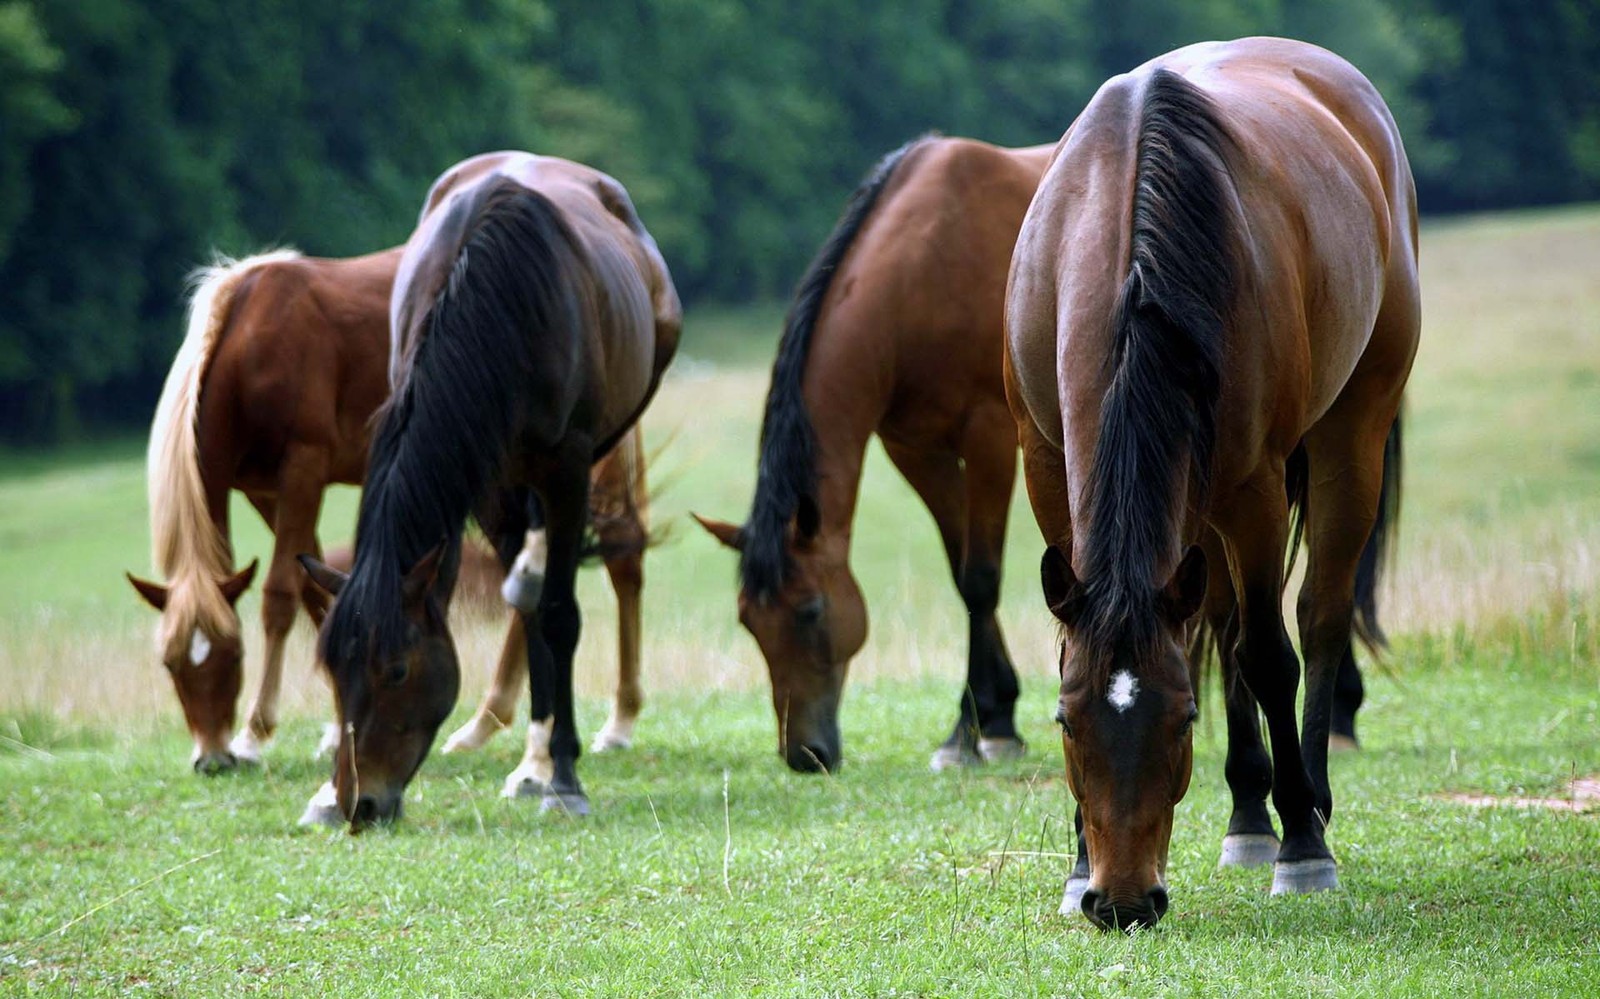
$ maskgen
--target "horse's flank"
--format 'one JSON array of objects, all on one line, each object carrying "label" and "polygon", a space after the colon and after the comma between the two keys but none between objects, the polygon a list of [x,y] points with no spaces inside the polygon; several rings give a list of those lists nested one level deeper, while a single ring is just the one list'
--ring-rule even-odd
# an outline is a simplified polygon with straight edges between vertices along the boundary
[{"label": "horse's flank", "polygon": [[237,633],[237,618],[217,585],[233,570],[231,546],[213,522],[199,463],[197,428],[199,400],[209,365],[227,322],[235,293],[246,276],[264,266],[302,258],[296,250],[279,250],[236,260],[222,258],[193,274],[185,337],[167,376],[152,425],[147,456],[147,486],[153,562],[171,586],[163,619],[163,643],[202,625],[221,637]]}]

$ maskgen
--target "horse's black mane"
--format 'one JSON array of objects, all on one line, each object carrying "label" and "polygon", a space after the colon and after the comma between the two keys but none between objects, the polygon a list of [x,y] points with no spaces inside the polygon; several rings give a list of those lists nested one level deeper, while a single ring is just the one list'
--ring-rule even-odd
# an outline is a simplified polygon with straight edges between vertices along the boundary
[{"label": "horse's black mane", "polygon": [[555,339],[575,336],[580,326],[581,288],[574,235],[547,198],[508,180],[495,180],[445,210],[470,213],[449,279],[424,318],[424,329],[400,384],[376,416],[367,478],[360,503],[354,565],[323,631],[323,661],[334,668],[353,667],[393,653],[404,641],[408,625],[401,604],[401,576],[441,540],[456,550],[468,515],[500,477],[511,438],[523,422],[531,375]]},{"label": "horse's black mane", "polygon": [[1226,170],[1234,144],[1210,98],[1180,76],[1159,68],[1152,75],[1143,99],[1132,212],[1131,261],[1112,324],[1111,368],[1092,465],[1084,580],[1089,589],[1079,634],[1107,668],[1113,651],[1140,647],[1158,636],[1156,590],[1167,582],[1152,578],[1158,566],[1176,564],[1174,520],[1192,503],[1203,504],[1211,473],[1225,316],[1234,288],[1234,249]]},{"label": "horse's black mane", "polygon": [[805,366],[818,315],[836,269],[872,211],[898,165],[912,149],[932,137],[924,135],[885,156],[854,191],[840,219],[800,280],[778,348],[762,425],[757,484],[750,513],[744,526],[740,569],[742,589],[757,600],[767,600],[782,587],[791,567],[787,546],[789,522],[797,517],[801,533],[814,533],[817,527],[815,432],[801,392]]}]

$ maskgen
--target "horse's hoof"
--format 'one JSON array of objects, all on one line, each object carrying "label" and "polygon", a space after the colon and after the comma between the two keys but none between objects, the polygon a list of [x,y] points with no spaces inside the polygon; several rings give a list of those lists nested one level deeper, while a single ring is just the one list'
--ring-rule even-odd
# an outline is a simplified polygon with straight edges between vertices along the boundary
[{"label": "horse's hoof", "polygon": [[980,766],[985,760],[970,747],[946,744],[936,748],[930,759],[930,768],[932,772],[939,773],[946,770]]},{"label": "horse's hoof", "polygon": [[264,743],[254,733],[251,729],[247,728],[234,736],[229,745],[229,749],[239,764],[252,766],[259,765],[262,761]]},{"label": "horse's hoof", "polygon": [[1230,867],[1251,868],[1275,862],[1281,846],[1278,836],[1270,834],[1229,834],[1224,836],[1218,868]]},{"label": "horse's hoof", "polygon": [[337,752],[341,740],[340,729],[337,723],[330,722],[324,723],[319,741],[313,756],[313,760],[321,760],[329,757]]},{"label": "horse's hoof", "polygon": [[572,792],[558,792],[550,791],[542,797],[540,809],[542,813],[557,812],[577,817],[587,816],[590,812],[590,806],[587,797],[582,791]]},{"label": "horse's hoof", "polygon": [[543,797],[548,792],[548,783],[530,774],[518,770],[507,776],[501,792],[502,797],[512,799],[538,797]]},{"label": "horse's hoof", "polygon": [[984,762],[993,762],[1020,759],[1026,754],[1026,744],[1019,738],[1011,737],[1001,738],[981,738],[978,744],[978,753]]},{"label": "horse's hoof", "polygon": [[297,823],[300,826],[318,826],[336,828],[344,825],[346,819],[338,806],[336,792],[331,782],[325,782],[308,803]]},{"label": "horse's hoof", "polygon": [[1273,882],[1271,891],[1272,895],[1287,894],[1304,894],[1338,888],[1338,881],[1335,861],[1331,857],[1291,862],[1280,862],[1275,865]]},{"label": "horse's hoof", "polygon": [[1081,914],[1082,910],[1081,905],[1083,897],[1089,886],[1089,878],[1081,875],[1071,875],[1065,881],[1062,898],[1058,911],[1061,916],[1076,916]]},{"label": "horse's hoof", "polygon": [[1359,744],[1353,736],[1339,733],[1330,733],[1328,747],[1330,752],[1350,752],[1359,750]]},{"label": "horse's hoof", "polygon": [[620,727],[613,728],[609,723],[596,736],[591,745],[591,751],[598,753],[631,748],[632,744],[631,732]]},{"label": "horse's hoof", "polygon": [[492,717],[481,714],[475,716],[448,737],[441,750],[445,754],[479,749],[505,727]]}]

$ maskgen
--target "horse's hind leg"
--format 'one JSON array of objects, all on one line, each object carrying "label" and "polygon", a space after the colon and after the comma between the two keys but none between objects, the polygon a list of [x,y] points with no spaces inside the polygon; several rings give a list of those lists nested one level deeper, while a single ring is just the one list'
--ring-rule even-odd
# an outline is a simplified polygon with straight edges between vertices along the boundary
[{"label": "horse's hind leg", "polygon": [[646,473],[641,433],[635,428],[596,467],[591,482],[590,510],[602,552],[606,552],[605,565],[618,608],[618,679],[611,714],[591,745],[594,752],[630,747],[643,700],[640,682],[641,605],[644,552],[649,542]]},{"label": "horse's hind leg", "polygon": [[509,617],[508,627],[490,687],[473,716],[448,737],[440,751],[447,754],[478,749],[499,733],[512,725],[527,669],[525,633],[520,615],[514,612]]},{"label": "horse's hind leg", "polygon": [[[473,717],[449,736],[442,749],[443,754],[478,749],[512,724],[527,668],[526,635],[520,615],[514,611],[511,617],[490,687]],[[512,492],[478,511],[478,520],[494,544],[497,559],[502,567],[511,567],[510,573],[536,556],[530,554],[533,535],[526,531],[525,495]],[[543,557],[543,534],[538,538],[538,559]],[[547,778],[546,768],[534,767]],[[507,794],[516,793],[509,781]]]},{"label": "horse's hind leg", "polygon": [[618,680],[611,714],[593,742],[592,748],[596,753],[632,746],[633,730],[644,700],[639,681],[641,623],[641,600],[643,581],[643,550],[638,550],[607,558],[605,565],[618,605]]},{"label": "horse's hind leg", "polygon": [[[963,555],[965,508],[964,490],[958,455],[953,452],[932,452],[913,449],[884,439],[883,443],[888,456],[922,500],[935,520],[958,591],[963,583]],[[973,680],[975,674],[972,647],[969,643],[968,678],[962,689],[956,723],[950,734],[931,756],[930,765],[935,772],[954,767],[979,765],[982,761],[978,749],[980,730]]]},{"label": "horse's hind leg", "polygon": [[1297,605],[1297,616],[1306,663],[1306,689],[1302,737],[1304,755],[1317,793],[1317,808],[1325,821],[1331,817],[1333,804],[1328,774],[1328,747],[1338,675],[1351,655],[1351,633],[1357,565],[1376,519],[1380,496],[1384,445],[1389,420],[1374,420],[1370,414],[1383,408],[1364,399],[1349,405],[1343,398],[1305,438],[1312,476],[1307,508],[1308,563]]},{"label": "horse's hind leg", "polygon": [[1015,726],[1014,710],[1021,688],[997,620],[1006,527],[1017,464],[1016,425],[1004,405],[971,413],[962,451],[966,517],[962,568],[958,584],[969,613],[969,685],[973,692],[980,732],[979,752],[985,761],[1021,757],[1026,747]]},{"label": "horse's hind leg", "polygon": [[1353,750],[1359,748],[1355,724],[1357,713],[1364,700],[1365,691],[1364,684],[1352,647],[1348,647],[1337,671],[1333,694],[1329,744],[1330,750]]}]

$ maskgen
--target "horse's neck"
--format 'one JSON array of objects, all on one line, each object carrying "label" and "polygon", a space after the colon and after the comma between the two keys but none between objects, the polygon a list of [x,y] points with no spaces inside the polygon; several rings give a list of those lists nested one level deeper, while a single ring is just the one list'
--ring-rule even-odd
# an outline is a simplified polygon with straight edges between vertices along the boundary
[{"label": "horse's neck", "polygon": [[821,538],[842,540],[847,553],[868,443],[887,408],[893,381],[879,375],[872,364],[864,362],[831,364],[827,376],[817,379],[808,372],[806,399],[816,437],[817,494],[821,517]]}]

